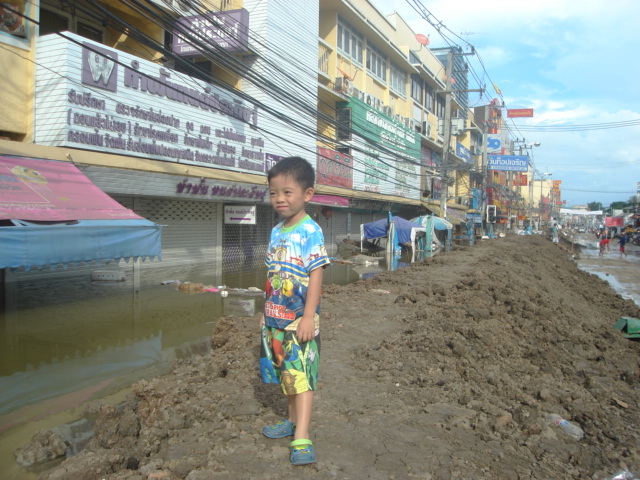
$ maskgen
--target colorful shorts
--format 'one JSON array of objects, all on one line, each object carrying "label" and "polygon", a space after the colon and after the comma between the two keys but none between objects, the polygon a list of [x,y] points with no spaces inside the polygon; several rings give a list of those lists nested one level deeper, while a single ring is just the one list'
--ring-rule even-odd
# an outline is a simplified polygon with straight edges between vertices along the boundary
[{"label": "colorful shorts", "polygon": [[319,334],[311,341],[299,344],[294,331],[287,331],[263,325],[260,359],[260,369],[262,378],[265,383],[279,383],[287,396],[316,390],[317,386],[319,368],[320,338]]}]

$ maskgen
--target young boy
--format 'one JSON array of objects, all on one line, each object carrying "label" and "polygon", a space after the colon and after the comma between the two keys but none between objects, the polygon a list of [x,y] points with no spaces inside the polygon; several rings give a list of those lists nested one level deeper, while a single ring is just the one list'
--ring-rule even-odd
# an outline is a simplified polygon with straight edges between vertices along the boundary
[{"label": "young boy", "polygon": [[270,438],[294,437],[291,447],[290,460],[293,465],[303,465],[316,462],[316,458],[309,433],[314,391],[317,387],[320,346],[319,324],[320,302],[323,269],[329,262],[325,248],[322,230],[306,213],[305,207],[314,195],[315,174],[311,164],[299,157],[289,157],[281,160],[268,171],[268,180],[271,205],[284,219],[272,229],[269,248],[265,261],[268,268],[262,334],[260,368],[264,383],[280,383],[288,403],[288,417],[274,425],[264,427],[263,434]]}]

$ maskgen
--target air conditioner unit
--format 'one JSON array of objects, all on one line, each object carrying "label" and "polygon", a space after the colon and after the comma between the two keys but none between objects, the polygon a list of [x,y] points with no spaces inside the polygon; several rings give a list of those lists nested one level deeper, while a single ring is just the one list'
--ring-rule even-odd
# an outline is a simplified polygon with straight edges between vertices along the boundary
[{"label": "air conditioner unit", "polygon": [[361,100],[363,99],[363,92],[359,89],[355,87],[353,87],[353,91],[352,96],[357,98]]},{"label": "air conditioner unit", "polygon": [[459,135],[465,132],[465,123],[464,119],[458,118],[453,118],[451,121],[451,127],[452,135]]},{"label": "air conditioner unit", "polygon": [[353,95],[354,89],[352,82],[346,77],[337,77],[334,84],[335,88],[334,88],[336,92],[343,93],[346,95],[351,96]]},{"label": "air conditioner unit", "polygon": [[394,111],[393,113],[393,108],[389,106],[383,106],[382,110],[384,114],[389,115],[387,116],[393,117]]},{"label": "air conditioner unit", "polygon": [[373,97],[368,93],[365,92],[363,96],[363,99],[364,103],[371,107],[375,106],[374,105],[374,97]]}]

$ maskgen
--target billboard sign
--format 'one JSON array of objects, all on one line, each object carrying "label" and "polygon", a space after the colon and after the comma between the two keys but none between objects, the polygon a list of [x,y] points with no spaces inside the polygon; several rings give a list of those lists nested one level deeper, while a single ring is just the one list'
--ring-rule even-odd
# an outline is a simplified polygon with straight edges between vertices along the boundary
[{"label": "billboard sign", "polygon": [[456,142],[456,155],[467,163],[472,163],[473,161],[471,151],[459,142]]},{"label": "billboard sign", "polygon": [[488,155],[489,160],[488,165],[488,170],[513,171],[524,172],[528,171],[528,165],[529,157],[524,155]]},{"label": "billboard sign", "polygon": [[356,134],[351,141],[353,166],[353,189],[358,190],[419,200],[420,194],[421,144],[419,134],[394,118],[352,96],[348,103],[341,104],[337,106],[350,108],[352,117],[351,128]]},{"label": "billboard sign", "polygon": [[344,154],[324,147],[319,147],[317,159],[317,176],[316,180],[318,184],[335,186],[353,189],[353,162],[350,156]]},{"label": "billboard sign", "polygon": [[533,117],[534,115],[534,111],[531,107],[527,109],[507,109],[507,117],[510,118],[516,118]]},{"label": "billboard sign", "polygon": [[[235,53],[248,51],[249,13],[246,9],[239,9],[230,11],[212,12],[202,15],[182,17],[178,19],[176,27],[173,31],[173,39],[172,50],[178,55],[188,57],[203,55],[201,49],[197,47],[198,42],[204,45],[212,42],[225,51]],[[182,32],[189,32],[186,37]]]},{"label": "billboard sign", "polygon": [[281,149],[260,130],[256,128],[264,118],[257,106],[242,99],[237,94],[124,52],[106,47],[69,32],[64,39],[57,35],[46,35],[38,38],[36,77],[36,103],[35,136],[39,145],[75,148],[255,174],[264,174],[277,159]]}]

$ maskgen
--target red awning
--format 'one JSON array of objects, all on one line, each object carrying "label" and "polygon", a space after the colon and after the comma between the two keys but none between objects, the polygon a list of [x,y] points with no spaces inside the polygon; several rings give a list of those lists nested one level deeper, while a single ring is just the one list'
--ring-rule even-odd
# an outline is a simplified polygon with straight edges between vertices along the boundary
[{"label": "red awning", "polygon": [[81,220],[142,219],[137,214],[121,205],[110,197],[94,184],[72,163],[20,157],[0,156],[0,219],[17,219],[31,221],[49,221],[53,222]]}]

